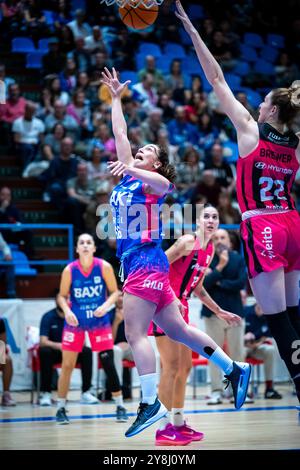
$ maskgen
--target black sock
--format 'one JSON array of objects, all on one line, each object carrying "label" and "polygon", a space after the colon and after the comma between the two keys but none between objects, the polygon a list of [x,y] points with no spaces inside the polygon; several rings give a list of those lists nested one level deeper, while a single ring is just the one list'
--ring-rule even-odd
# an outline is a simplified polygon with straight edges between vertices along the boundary
[{"label": "black sock", "polygon": [[299,306],[297,305],[298,306],[287,307],[287,312],[290,320],[300,339],[300,315]]},{"label": "black sock", "polygon": [[272,335],[276,341],[280,355],[285,363],[290,374],[295,384],[298,399],[300,400],[300,364],[293,360],[293,355],[297,354],[295,348],[299,340],[299,336],[291,323],[288,315],[286,311],[277,314],[265,315],[265,317]]}]

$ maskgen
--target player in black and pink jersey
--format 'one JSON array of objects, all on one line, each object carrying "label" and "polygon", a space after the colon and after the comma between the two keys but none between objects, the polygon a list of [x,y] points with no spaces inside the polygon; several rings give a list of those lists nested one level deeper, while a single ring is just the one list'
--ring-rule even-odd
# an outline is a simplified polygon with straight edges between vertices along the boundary
[{"label": "player in black and pink jersey", "polygon": [[295,358],[295,350],[298,346],[300,337],[299,294],[300,264],[300,218],[291,195],[291,189],[300,163],[300,149],[299,136],[291,130],[290,126],[300,109],[300,81],[296,81],[288,88],[275,89],[268,93],[259,108],[258,123],[234,96],[226,82],[221,68],[202,40],[183,9],[181,3],[177,0],[176,4],[177,8],[176,15],[182,22],[193,43],[199,60],[205,74],[220,102],[223,110],[231,120],[236,130],[240,158],[237,164],[237,195],[242,214],[241,232],[251,287],[266,316],[270,330],[277,343],[280,354],[286,365],[295,384],[298,399],[300,402],[300,364]]},{"label": "player in black and pink jersey", "polygon": [[[193,292],[218,317],[222,319],[232,326],[240,324],[241,320],[239,316],[220,308],[202,286],[206,270],[209,266],[214,256],[214,247],[212,238],[219,226],[219,215],[217,209],[209,204],[205,204],[197,222],[197,231],[193,234],[186,234],[180,237],[166,252],[170,267],[169,278],[172,289],[184,307],[183,319],[189,325],[189,311],[188,300]],[[170,339],[159,326],[152,322],[148,334],[155,336],[162,366],[159,388],[159,397],[169,411],[173,412],[173,426],[171,422],[170,412],[161,420],[160,426],[156,433],[155,445],[185,445],[193,441],[201,441],[205,435],[191,428],[184,419],[184,406],[186,382],[192,367],[192,350],[183,344],[177,343]]]}]

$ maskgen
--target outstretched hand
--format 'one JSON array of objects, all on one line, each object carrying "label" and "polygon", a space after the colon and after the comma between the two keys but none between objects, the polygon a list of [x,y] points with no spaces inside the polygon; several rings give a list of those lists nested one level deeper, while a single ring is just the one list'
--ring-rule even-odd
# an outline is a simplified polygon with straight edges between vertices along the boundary
[{"label": "outstretched hand", "polygon": [[176,7],[175,14],[182,22],[184,27],[187,32],[187,33],[191,33],[194,28],[194,27],[188,16],[182,6],[181,2],[178,0],[176,0]]},{"label": "outstretched hand", "polygon": [[128,170],[128,165],[120,161],[116,161],[114,162],[109,162],[107,163],[109,172],[113,175],[116,176],[126,175],[126,170]]},{"label": "outstretched hand", "polygon": [[222,309],[215,315],[219,318],[225,320],[228,325],[233,326],[237,326],[241,325],[242,321],[241,317],[228,311]]},{"label": "outstretched hand", "polygon": [[120,82],[118,78],[117,73],[114,67],[112,68],[112,72],[111,72],[105,67],[103,72],[102,73],[102,77],[103,77],[101,81],[103,83],[108,87],[112,97],[120,97],[124,89],[131,81],[129,80],[123,83]]}]

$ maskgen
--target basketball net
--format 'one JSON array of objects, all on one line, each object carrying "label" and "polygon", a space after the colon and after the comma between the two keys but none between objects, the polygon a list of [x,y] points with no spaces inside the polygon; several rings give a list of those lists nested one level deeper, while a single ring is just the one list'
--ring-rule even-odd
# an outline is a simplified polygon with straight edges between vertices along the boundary
[{"label": "basketball net", "polygon": [[128,5],[133,8],[136,8],[140,6],[144,6],[145,8],[149,8],[149,9],[155,5],[159,5],[158,6],[162,4],[164,0],[100,0],[100,4],[105,3],[109,6],[113,4],[117,4],[119,7],[123,7],[126,5]]}]

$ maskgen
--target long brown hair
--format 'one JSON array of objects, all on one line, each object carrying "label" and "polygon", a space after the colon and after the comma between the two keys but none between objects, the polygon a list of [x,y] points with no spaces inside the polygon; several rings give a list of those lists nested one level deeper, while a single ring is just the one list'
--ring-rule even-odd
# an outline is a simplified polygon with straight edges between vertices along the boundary
[{"label": "long brown hair", "polygon": [[276,105],[279,111],[278,116],[279,121],[288,125],[292,124],[292,123],[300,109],[300,80],[298,80],[293,82],[289,88],[278,88],[272,91],[271,98],[272,105]]},{"label": "long brown hair", "polygon": [[157,172],[166,178],[172,183],[174,183],[176,179],[176,172],[175,167],[171,164],[169,162],[169,157],[167,149],[163,147],[158,146],[159,151],[158,152],[158,158],[160,162],[162,165],[158,168]]}]

